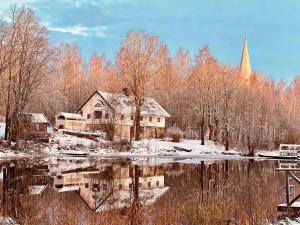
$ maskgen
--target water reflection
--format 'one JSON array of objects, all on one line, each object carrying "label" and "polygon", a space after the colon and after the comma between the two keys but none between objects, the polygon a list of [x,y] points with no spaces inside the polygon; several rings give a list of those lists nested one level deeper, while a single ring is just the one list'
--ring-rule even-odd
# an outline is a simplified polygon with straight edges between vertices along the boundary
[{"label": "water reflection", "polygon": [[274,172],[278,163],[273,161],[203,161],[196,164],[187,164],[180,162],[155,165],[140,164],[136,161],[125,159],[106,160],[60,159],[13,160],[1,161],[1,211],[2,215],[12,217],[21,224],[158,224],[261,224],[275,220],[278,214],[276,206],[284,199],[283,192],[284,174]]}]

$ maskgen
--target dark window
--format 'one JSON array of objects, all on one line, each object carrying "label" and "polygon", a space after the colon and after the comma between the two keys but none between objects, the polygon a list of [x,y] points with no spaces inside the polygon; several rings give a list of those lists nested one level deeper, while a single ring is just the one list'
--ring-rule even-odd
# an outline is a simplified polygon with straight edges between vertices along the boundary
[{"label": "dark window", "polygon": [[89,184],[87,183],[85,183],[85,188],[88,188],[89,186]]},{"label": "dark window", "polygon": [[94,114],[94,118],[97,119],[101,119],[102,115],[102,112],[100,111],[95,111]]},{"label": "dark window", "polygon": [[93,189],[96,190],[100,190],[100,188],[99,184],[95,183],[93,183]]},{"label": "dark window", "polygon": [[130,183],[129,186],[129,188],[132,188],[132,183]]},{"label": "dark window", "polygon": [[140,127],[140,132],[143,133],[144,131],[144,127]]},{"label": "dark window", "polygon": [[152,122],[152,117],[149,117],[149,122]]},{"label": "dark window", "polygon": [[141,115],[140,117],[140,121],[143,121],[143,117]]},{"label": "dark window", "polygon": [[134,120],[134,115],[131,115],[131,120]]},{"label": "dark window", "polygon": [[160,122],[160,117],[158,117],[157,120],[157,122]]},{"label": "dark window", "polygon": [[108,119],[109,117],[108,113],[105,114],[105,119]]},{"label": "dark window", "polygon": [[97,107],[101,107],[103,105],[100,103],[98,103],[94,106]]},{"label": "dark window", "polygon": [[123,187],[123,185],[121,184],[119,184],[119,189],[122,189]]},{"label": "dark window", "polygon": [[91,114],[87,114],[87,119],[90,119],[91,118]]},{"label": "dark window", "polygon": [[124,115],[121,115],[121,120],[125,119],[124,118]]},{"label": "dark window", "polygon": [[151,187],[151,182],[148,182],[148,187]]},{"label": "dark window", "polygon": [[156,186],[159,186],[159,181],[156,181]]}]

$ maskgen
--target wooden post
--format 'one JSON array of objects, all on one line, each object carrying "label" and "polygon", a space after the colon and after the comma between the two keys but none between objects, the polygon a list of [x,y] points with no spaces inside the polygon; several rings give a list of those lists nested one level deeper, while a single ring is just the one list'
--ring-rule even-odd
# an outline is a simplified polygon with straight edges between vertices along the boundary
[{"label": "wooden post", "polygon": [[290,193],[289,178],[289,171],[286,171],[286,202],[287,206],[290,206]]}]

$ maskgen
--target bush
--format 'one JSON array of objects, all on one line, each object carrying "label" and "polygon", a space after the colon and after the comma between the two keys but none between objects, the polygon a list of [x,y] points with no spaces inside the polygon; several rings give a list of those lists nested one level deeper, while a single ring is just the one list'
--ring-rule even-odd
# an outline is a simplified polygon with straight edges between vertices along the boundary
[{"label": "bush", "polygon": [[177,128],[171,128],[167,129],[167,136],[172,139],[172,141],[176,142],[180,142],[180,141],[183,137],[184,132],[181,129]]}]

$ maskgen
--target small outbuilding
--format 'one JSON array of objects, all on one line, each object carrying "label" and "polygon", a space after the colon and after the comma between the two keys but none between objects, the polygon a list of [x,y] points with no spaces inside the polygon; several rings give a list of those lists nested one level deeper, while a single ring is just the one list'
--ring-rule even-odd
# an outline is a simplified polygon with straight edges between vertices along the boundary
[{"label": "small outbuilding", "polygon": [[15,131],[12,133],[16,136],[18,131],[18,137],[22,139],[36,140],[45,141],[45,142],[49,141],[49,136],[50,136],[47,131],[47,129],[50,124],[48,120],[44,114],[42,113],[24,113],[19,116],[21,123],[20,129],[17,131]]},{"label": "small outbuilding", "polygon": [[58,129],[63,129],[81,132],[81,131],[85,131],[86,127],[86,124],[85,119],[81,114],[77,113],[73,113],[59,112],[55,117],[55,127]]}]

